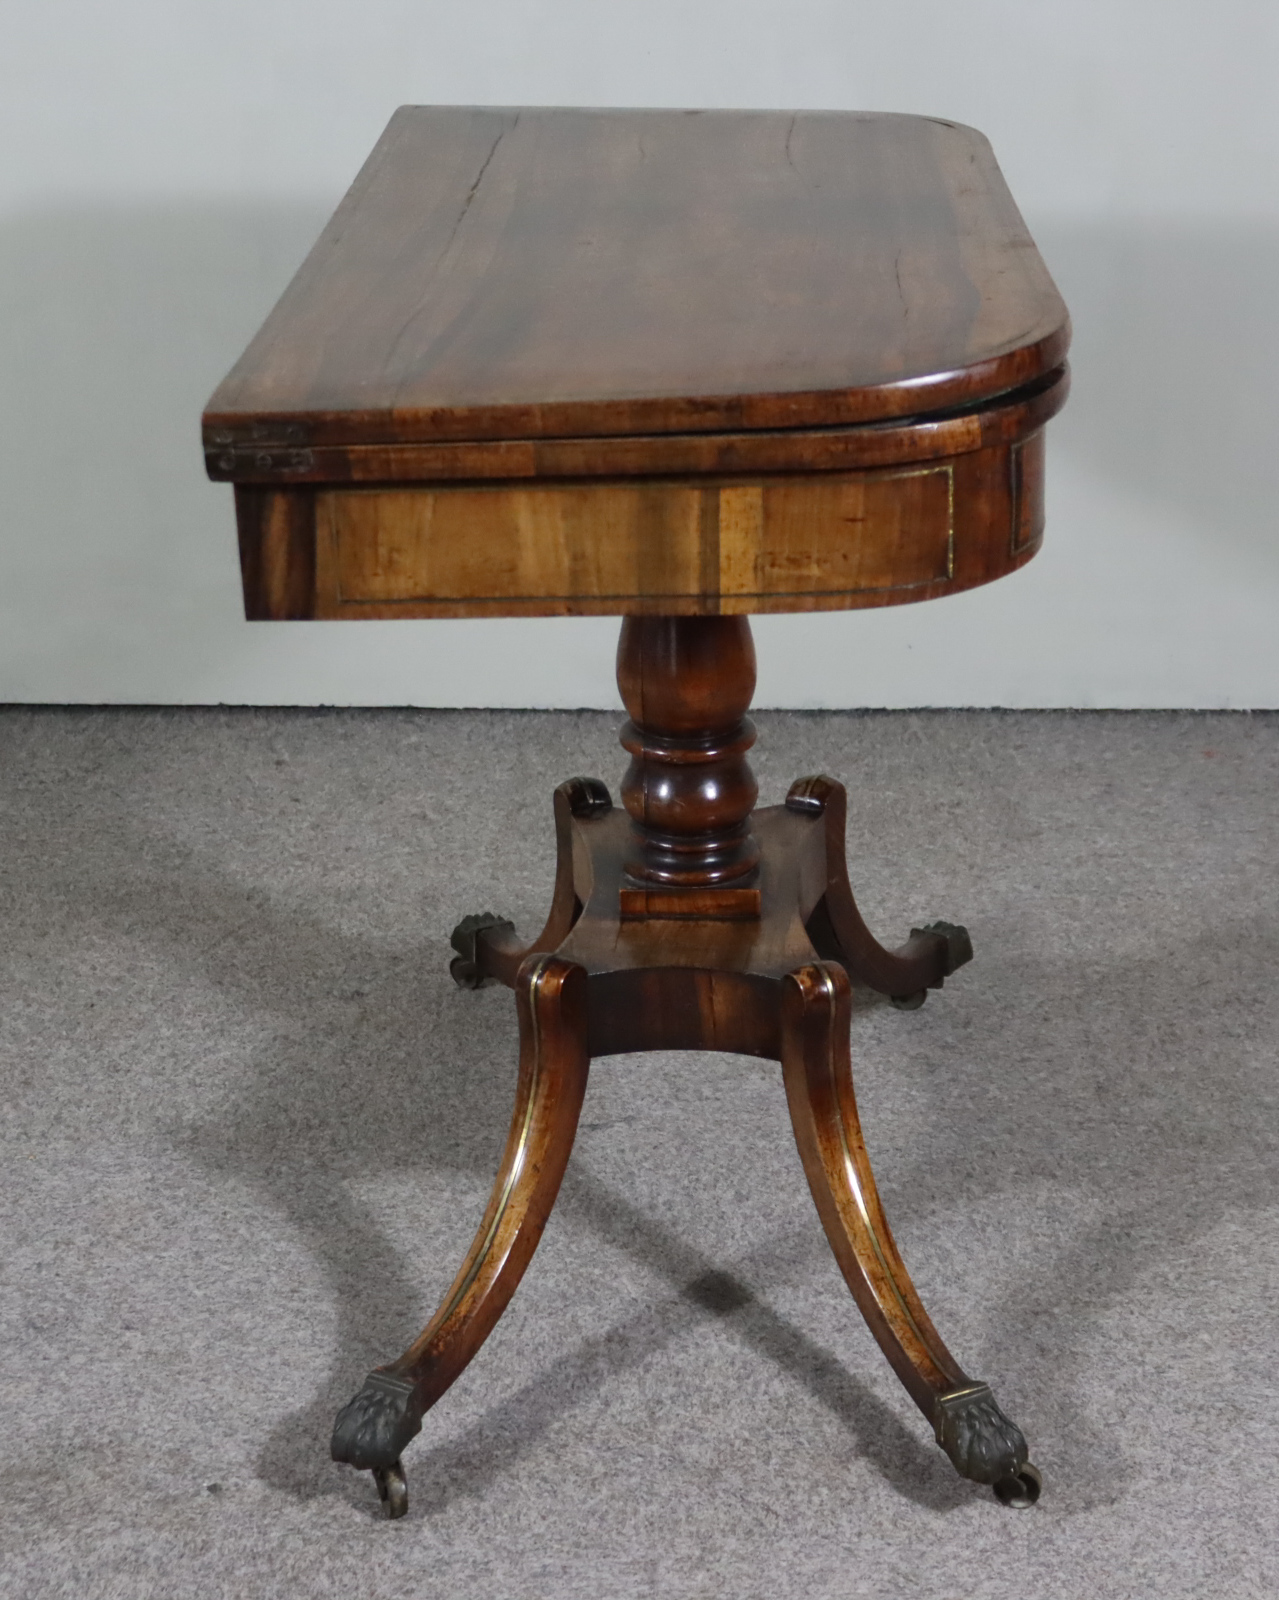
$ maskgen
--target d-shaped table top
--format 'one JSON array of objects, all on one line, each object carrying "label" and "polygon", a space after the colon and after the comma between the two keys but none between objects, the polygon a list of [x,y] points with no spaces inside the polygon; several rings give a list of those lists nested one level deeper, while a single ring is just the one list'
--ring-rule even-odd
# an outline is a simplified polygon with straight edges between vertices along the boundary
[{"label": "d-shaped table top", "polygon": [[209,405],[209,430],[232,433],[269,419],[297,424],[299,440],[341,443],[570,436],[816,426],[877,421],[976,401],[1042,376],[1064,358],[1068,317],[982,135],[969,128],[918,116],[836,113],[525,110],[406,107],[398,111],[295,280]]},{"label": "d-shaped table top", "polygon": [[236,485],[249,614],[274,617],[807,609],[897,603],[986,582],[1026,560],[1039,541],[1042,425],[1064,400],[1069,318],[980,132],[930,117],[852,113],[711,112],[401,107],[283,298],[210,402],[203,422],[209,475]]}]

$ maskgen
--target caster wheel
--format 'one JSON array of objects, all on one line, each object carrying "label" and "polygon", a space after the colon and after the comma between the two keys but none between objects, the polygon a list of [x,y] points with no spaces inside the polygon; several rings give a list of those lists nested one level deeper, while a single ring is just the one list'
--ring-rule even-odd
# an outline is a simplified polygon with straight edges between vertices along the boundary
[{"label": "caster wheel", "polygon": [[897,1009],[907,1011],[918,1009],[923,1006],[927,998],[927,990],[925,989],[905,996],[890,996],[890,1004]]},{"label": "caster wheel", "polygon": [[398,1460],[390,1467],[385,1469],[373,1469],[373,1476],[388,1519],[399,1519],[407,1513],[408,1503],[407,1482],[402,1462]]},{"label": "caster wheel", "polygon": [[1015,1509],[1025,1509],[1034,1505],[1040,1497],[1042,1486],[1042,1478],[1037,1468],[1028,1461],[1015,1473],[996,1482],[993,1486],[993,1492],[1002,1505]]}]

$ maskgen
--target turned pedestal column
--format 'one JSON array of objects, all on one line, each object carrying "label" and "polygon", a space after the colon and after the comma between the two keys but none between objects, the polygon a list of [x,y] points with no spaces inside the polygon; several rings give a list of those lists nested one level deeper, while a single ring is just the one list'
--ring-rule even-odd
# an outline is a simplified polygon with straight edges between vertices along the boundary
[{"label": "turned pedestal column", "polygon": [[755,687],[755,652],[747,617],[643,617],[623,620],[617,658],[617,683],[630,718],[619,737],[632,758],[622,782],[621,798],[632,820],[632,835],[625,862],[626,881],[621,892],[622,917],[641,917],[667,910],[689,915],[711,908],[719,915],[758,916],[759,889],[754,886],[760,850],[749,825],[758,790],[746,754],[755,740],[755,728],[746,715]]}]

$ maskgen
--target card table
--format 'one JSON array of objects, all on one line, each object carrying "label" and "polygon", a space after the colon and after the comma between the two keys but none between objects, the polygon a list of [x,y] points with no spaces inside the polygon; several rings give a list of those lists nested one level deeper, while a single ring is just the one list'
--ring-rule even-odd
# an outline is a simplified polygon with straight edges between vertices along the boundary
[{"label": "card table", "polygon": [[1012,573],[1036,554],[1043,532],[1044,427],[1066,398],[1069,318],[981,133],[939,118],[888,114],[401,107],[280,302],[210,401],[202,423],[209,476],[234,484],[246,616],[261,620],[617,615],[627,768],[617,804],[598,778],[570,778],[553,795],[559,861],[546,926],[529,942],[498,914],[469,914],[454,929],[452,975],[465,987],[496,980],[515,989],[521,1041],[515,1115],[490,1202],[470,1251],[435,1318],[402,1356],[372,1372],[334,1425],[333,1457],[371,1472],[390,1516],[408,1508],[402,1451],[494,1326],[534,1253],[570,1155],[592,1058],[632,1050],[717,1050],[778,1060],[801,1158],[824,1230],[860,1312],[957,1471],[1015,1507],[1034,1503],[1041,1485],[1021,1432],[943,1343],[911,1282],[881,1208],[859,1125],[848,1049],[852,984],[913,1009],[972,956],[964,927],[936,920],[886,949],[859,916],[844,861],[845,790],[830,777],[800,778],[780,806],[760,809],[748,760],[755,667],[749,615],[899,605],[952,594]]}]

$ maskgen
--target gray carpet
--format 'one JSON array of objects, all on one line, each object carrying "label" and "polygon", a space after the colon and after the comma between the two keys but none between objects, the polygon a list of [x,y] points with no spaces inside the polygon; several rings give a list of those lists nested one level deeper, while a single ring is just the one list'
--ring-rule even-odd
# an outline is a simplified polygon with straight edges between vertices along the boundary
[{"label": "gray carpet", "polygon": [[914,1600],[1266,1596],[1279,1593],[1276,1076],[1279,716],[1023,714],[763,715],[755,766],[770,802],[799,774],[826,769],[850,783],[853,880],[869,922],[890,942],[923,918],[964,920],[978,957],[918,1013],[865,1004],[854,1013],[854,1051],[867,1136],[899,1243],[943,1336],[1021,1424],[1047,1484],[1037,1509],[1014,1513],[955,1477],[861,1324],[826,1247],[795,1155],[776,1066],[727,1056],[620,1057],[598,1064],[564,1193],[529,1275],[494,1336],[409,1449],[410,1517],[382,1523],[367,1478],[327,1460],[330,1419],[373,1362],[395,1355],[433,1310],[477,1224],[506,1129],[517,1039],[507,991],[457,992],[446,972],[447,930],[464,911],[501,908],[531,931],[552,881],[549,789],[577,771],[617,779],[623,761],[608,714],[13,710],[0,714],[4,1291],[0,1594],[25,1597],[441,1596],[493,1600],[907,1596]]}]

